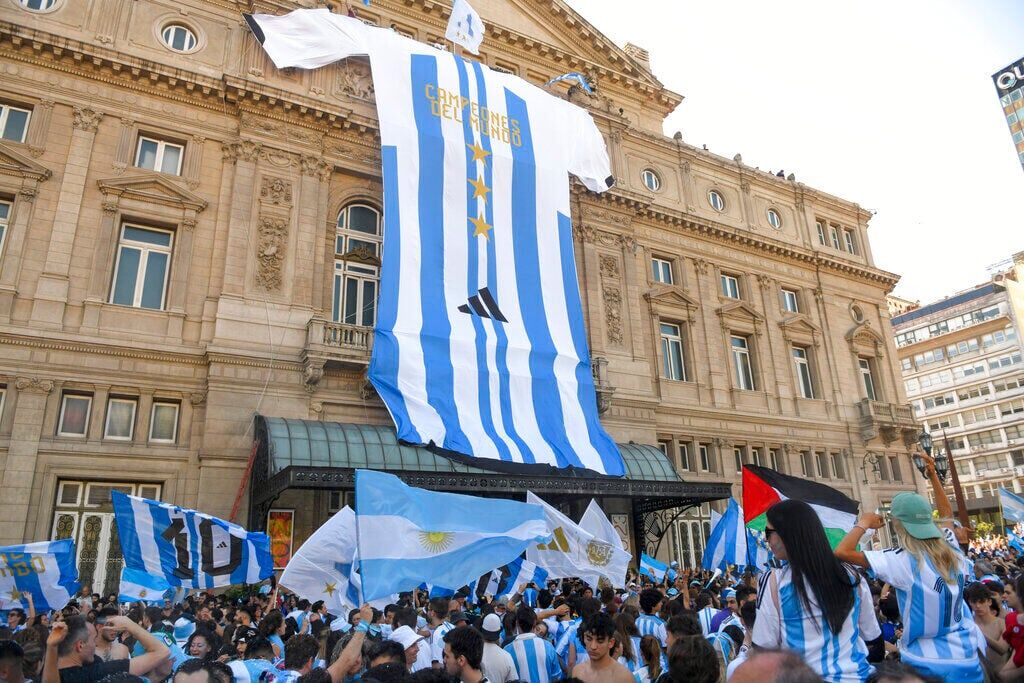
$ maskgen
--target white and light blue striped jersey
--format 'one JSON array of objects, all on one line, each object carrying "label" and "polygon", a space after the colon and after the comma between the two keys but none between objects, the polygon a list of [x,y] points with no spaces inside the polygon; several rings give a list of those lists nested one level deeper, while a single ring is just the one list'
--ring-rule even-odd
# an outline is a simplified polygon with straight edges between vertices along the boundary
[{"label": "white and light blue striped jersey", "polygon": [[[976,652],[985,641],[976,625],[970,608],[962,597],[965,582],[970,581],[972,570],[970,561],[961,553],[951,529],[945,530],[946,540],[955,548],[959,561],[954,582],[947,582],[927,556],[918,557],[904,549],[892,549],[881,551],[865,551],[866,556],[876,577],[890,584],[895,590],[902,617],[903,631],[899,646],[902,658],[916,666],[920,664],[932,670],[949,671],[959,682],[968,683],[982,680]],[[964,678],[960,672],[968,667],[973,664],[974,674]]]},{"label": "white and light blue striped jersey", "polygon": [[652,614],[640,614],[635,621],[638,630],[641,636],[650,635],[656,637],[663,648],[667,648],[667,633],[664,621],[657,616]]},{"label": "white and light blue striped jersey", "polygon": [[454,628],[454,625],[447,621],[445,621],[434,629],[431,633],[429,640],[431,660],[443,663],[444,637],[448,632]]},{"label": "white and light blue striped jersey", "polygon": [[736,626],[746,633],[746,629],[740,617],[735,614],[731,614],[719,624],[718,632],[723,632],[726,627],[732,625]]},{"label": "white and light blue striped jersey", "polygon": [[532,633],[520,635],[503,649],[511,655],[520,680],[529,683],[552,683],[562,678],[562,670],[558,660],[558,656],[550,643]]},{"label": "white and light blue striped jersey", "polygon": [[713,619],[718,614],[718,610],[710,605],[697,611],[697,617],[700,623],[704,635],[707,636],[713,634],[712,623]]},{"label": "white and light blue striped jersey", "polygon": [[295,11],[284,16],[246,16],[250,26],[277,67],[318,68],[357,54],[370,57],[381,140],[384,206],[384,239],[378,309],[369,378],[395,421],[398,438],[415,444],[433,444],[469,456],[510,462],[582,467],[617,477],[626,473],[620,453],[599,420],[573,251],[569,174],[575,175],[590,191],[603,192],[614,183],[603,137],[588,112],[513,75],[491,70],[487,65],[323,9]]},{"label": "white and light blue striped jersey", "polygon": [[[801,601],[792,580],[790,566],[765,572],[759,579],[757,614],[752,639],[754,645],[764,648],[793,650],[797,654],[828,683],[863,683],[873,670],[867,659],[866,641],[874,640],[881,635],[867,581],[860,580],[854,590],[854,604],[839,632],[834,634],[826,621],[809,585],[807,591],[811,610],[807,610]],[[773,575],[777,578],[778,601],[782,614],[777,609],[771,585]],[[851,583],[857,579],[851,573]]]}]

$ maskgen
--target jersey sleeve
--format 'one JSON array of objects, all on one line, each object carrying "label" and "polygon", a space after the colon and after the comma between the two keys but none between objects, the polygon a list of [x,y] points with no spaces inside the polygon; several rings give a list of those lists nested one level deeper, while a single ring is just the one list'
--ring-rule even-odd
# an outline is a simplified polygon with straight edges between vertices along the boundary
[{"label": "jersey sleeve", "polygon": [[300,9],[284,15],[243,14],[247,24],[270,58],[278,68],[298,67],[308,69],[321,67],[350,56],[367,54],[366,37],[370,29],[357,19],[337,15],[325,8],[315,9]]},{"label": "jersey sleeve", "polygon": [[861,637],[864,641],[871,641],[876,639],[882,634],[873,605],[873,601],[868,581],[861,579],[858,584],[857,589],[859,593],[860,605],[858,627],[860,631]]},{"label": "jersey sleeve", "polygon": [[913,574],[909,555],[903,549],[889,549],[881,551],[865,551],[864,553],[873,572],[878,579],[898,589],[907,590],[912,586],[916,578]]},{"label": "jersey sleeve", "polygon": [[562,677],[562,670],[559,662],[559,658],[551,644],[545,641],[546,665],[547,673],[550,681],[556,681]]},{"label": "jersey sleeve", "polygon": [[571,112],[569,119],[570,130],[569,135],[570,144],[569,155],[569,172],[576,176],[589,190],[602,193],[614,185],[607,149],[604,139],[589,113],[576,105],[568,105]]},{"label": "jersey sleeve", "polygon": [[756,617],[752,634],[752,643],[760,648],[775,649],[783,646],[781,628],[781,618],[776,607],[772,590],[771,571],[764,573],[759,583],[759,589],[757,603]]}]

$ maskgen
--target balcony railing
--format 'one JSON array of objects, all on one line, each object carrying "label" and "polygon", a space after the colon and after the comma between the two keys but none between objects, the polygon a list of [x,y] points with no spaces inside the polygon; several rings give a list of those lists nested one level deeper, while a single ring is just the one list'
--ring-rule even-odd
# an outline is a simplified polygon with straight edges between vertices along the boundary
[{"label": "balcony railing", "polygon": [[315,391],[323,374],[324,367],[329,364],[334,364],[364,370],[369,364],[373,340],[373,328],[329,321],[314,317],[308,322],[306,347],[304,355],[304,381],[308,391]]},{"label": "balcony railing", "polygon": [[373,328],[370,327],[324,321],[319,325],[322,329],[320,340],[323,345],[330,347],[342,349],[349,349],[368,353],[372,350]]},{"label": "balcony railing", "polygon": [[913,409],[910,405],[894,404],[864,399],[858,403],[862,439],[866,443],[880,435],[887,446],[902,436],[905,442],[911,443],[917,439],[918,426],[915,419]]}]

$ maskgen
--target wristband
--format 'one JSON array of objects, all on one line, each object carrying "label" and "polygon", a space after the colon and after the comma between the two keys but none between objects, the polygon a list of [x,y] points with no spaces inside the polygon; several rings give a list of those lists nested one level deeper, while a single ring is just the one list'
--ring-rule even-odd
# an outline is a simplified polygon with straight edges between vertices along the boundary
[{"label": "wristband", "polygon": [[862,530],[865,534],[868,533],[869,529],[861,525],[857,524],[853,526],[855,527],[853,528],[858,528]]},{"label": "wristband", "polygon": [[381,627],[377,624],[373,624],[369,626],[369,631],[370,635],[375,636],[379,636],[381,632]]},{"label": "wristband", "polygon": [[360,621],[358,625],[353,628],[356,633],[367,633],[370,629],[365,622]]}]

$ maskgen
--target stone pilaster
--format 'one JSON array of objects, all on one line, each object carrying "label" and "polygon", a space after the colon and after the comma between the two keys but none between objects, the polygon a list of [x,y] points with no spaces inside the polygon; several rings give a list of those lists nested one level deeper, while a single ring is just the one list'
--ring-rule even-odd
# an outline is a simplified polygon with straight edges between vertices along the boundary
[{"label": "stone pilaster", "polygon": [[41,431],[47,398],[54,386],[53,381],[32,377],[20,377],[15,380],[16,398],[15,414],[8,453],[0,487],[4,494],[0,498],[0,517],[4,522],[0,527],[0,545],[19,544],[26,541],[25,534],[36,467]]}]

